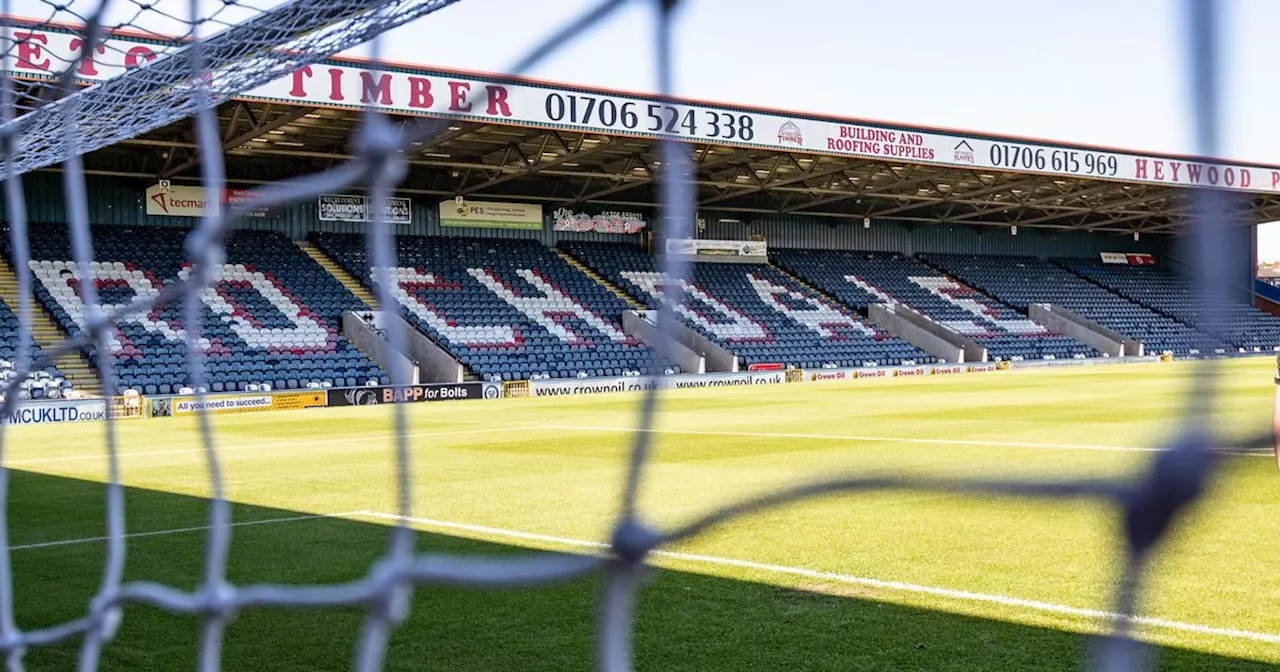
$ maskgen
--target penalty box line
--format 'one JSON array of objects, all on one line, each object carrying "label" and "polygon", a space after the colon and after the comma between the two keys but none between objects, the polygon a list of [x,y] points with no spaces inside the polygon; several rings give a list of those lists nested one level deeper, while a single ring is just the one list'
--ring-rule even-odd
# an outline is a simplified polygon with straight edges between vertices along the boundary
[{"label": "penalty box line", "polygon": [[[997,594],[989,594],[894,581],[730,558],[660,550],[649,553],[655,557],[697,564],[739,568],[771,574],[792,576],[871,588],[888,592],[926,595],[973,603],[981,603],[1094,620],[1114,620],[1122,618],[1120,614],[1103,610],[1082,608]],[[605,550],[606,543],[425,518],[409,517],[406,521],[426,528],[463,531],[494,538],[519,539],[584,549]],[[1155,628],[1232,639],[1280,644],[1280,634],[1216,627],[1157,618],[1138,616],[1130,619],[1134,624]],[[365,511],[352,515],[388,521],[402,520],[397,514]]]},{"label": "penalty box line", "polygon": [[[254,520],[232,522],[229,526],[233,528],[258,526],[325,519],[351,519],[367,512],[359,511],[350,511],[341,513],[323,514],[309,514]],[[9,551],[22,551],[103,542],[109,540],[109,536],[94,536],[14,545],[9,546]],[[129,532],[121,535],[123,539],[145,538],[202,532],[212,529],[210,525],[195,526],[138,532]]]},{"label": "penalty box line", "polygon": [[[303,446],[313,446],[368,442],[395,439],[395,433],[384,430],[359,436],[321,439],[299,439],[284,437],[269,443],[243,444],[214,447],[217,453],[251,450],[277,450]],[[540,430],[544,426],[517,426],[419,432],[405,434],[406,438],[428,438],[507,433]],[[28,465],[106,459],[105,450],[93,453],[69,455],[9,461],[4,463],[5,468]],[[204,453],[205,447],[144,451],[121,451],[116,454],[121,459],[139,457]]]},{"label": "penalty box line", "polygon": [[[1041,449],[1046,450],[1062,450],[1147,453],[1164,452],[1166,448],[1134,446],[1112,446],[1093,444],[1053,443],[959,439],[942,439],[856,435],[835,435],[808,433],[760,432],[725,430],[691,430],[673,429],[570,425],[545,425],[544,429],[567,431],[629,433],[641,431],[662,435],[717,436],[722,437],[791,439],[808,440],[825,440],[870,443],[891,443],[927,445]],[[1271,453],[1240,451],[1226,451],[1233,455],[1261,457],[1274,457]]]},{"label": "penalty box line", "polygon": [[[1116,613],[994,594],[989,594],[856,576],[738,559],[660,550],[650,552],[656,557],[697,564],[732,567],[780,575],[786,575],[866,587],[891,592],[927,595],[974,603],[983,603],[1047,613],[1098,620],[1113,620],[1121,617]],[[404,521],[427,528],[462,531],[494,538],[517,539],[547,543],[573,548],[605,550],[608,545],[598,542],[426,518],[410,517]],[[1132,618],[1133,623],[1149,627],[1233,639],[1280,644],[1280,635],[1276,634],[1218,627],[1141,616]],[[401,517],[395,514],[362,510],[327,514],[313,514],[234,522],[229,525],[234,528],[260,526],[327,519],[399,521]],[[103,542],[109,537],[96,536],[14,545],[9,547],[10,552]],[[126,533],[124,539],[150,538],[208,531],[212,526],[204,525],[160,530]]]}]

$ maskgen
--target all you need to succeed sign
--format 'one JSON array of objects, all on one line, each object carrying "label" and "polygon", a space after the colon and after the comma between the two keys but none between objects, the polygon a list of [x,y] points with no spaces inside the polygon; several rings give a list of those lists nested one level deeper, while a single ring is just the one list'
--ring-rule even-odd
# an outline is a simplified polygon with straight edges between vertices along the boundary
[{"label": "all you need to succeed sign", "polygon": [[[873,158],[906,162],[1170,185],[1201,186],[1260,193],[1280,193],[1280,167],[1162,156],[929,129],[918,129],[685,101],[659,100],[648,97],[509,78],[422,69],[378,72],[348,61],[334,60],[301,68],[283,78],[248,92],[228,92],[241,99],[337,107],[374,106],[405,115],[446,115],[485,122],[646,137],[674,136],[697,142]],[[12,76],[23,78],[47,77],[81,54],[82,40],[69,30],[19,27],[14,30],[14,57],[6,60]],[[168,46],[131,37],[110,37],[99,53],[83,61],[77,72],[82,82],[100,81],[163,58]],[[219,76],[215,72],[211,81],[216,90]]]}]

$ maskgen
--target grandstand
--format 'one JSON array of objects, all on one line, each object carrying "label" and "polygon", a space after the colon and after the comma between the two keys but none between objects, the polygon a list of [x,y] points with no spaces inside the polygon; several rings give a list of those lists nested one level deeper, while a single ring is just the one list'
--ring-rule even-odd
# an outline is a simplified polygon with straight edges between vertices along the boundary
[{"label": "grandstand", "polygon": [[[9,425],[109,420],[104,426],[17,428],[6,446],[1,491],[0,649],[10,669],[314,669],[415,669],[438,659],[452,669],[569,669],[593,649],[600,669],[845,669],[1044,669],[1078,653],[1082,633],[1099,669],[1143,668],[1149,643],[1173,669],[1260,669],[1280,661],[1266,606],[1241,610],[1250,596],[1277,592],[1268,564],[1272,448],[1240,422],[1272,410],[1280,318],[1253,307],[1253,223],[1280,218],[1280,168],[591,89],[507,76],[335,59],[343,20],[355,40],[456,1],[285,3],[203,39],[195,57],[159,54],[191,39],[116,31],[99,52],[74,29],[20,18],[11,66],[24,116],[3,160],[28,193],[1,237],[0,382],[9,382]],[[1187,254],[1195,186],[1226,194],[1214,255]],[[72,69],[85,94],[52,91],[50,63],[82,48],[89,57]],[[1224,299],[1190,281],[1205,255],[1231,268]],[[15,310],[22,305],[35,357],[69,338],[71,351],[29,373]],[[663,2],[657,41],[665,44],[675,2]],[[546,398],[644,390],[641,398]],[[1169,398],[1190,380],[1192,402],[1175,409]],[[221,23],[232,0],[189,27]],[[313,413],[212,416],[324,407]],[[620,3],[607,2],[586,16],[598,22]],[[469,400],[439,409],[400,402]],[[850,622],[867,652],[849,653]],[[1172,360],[1239,358],[1213,367]],[[1207,418],[1215,394],[1232,402]],[[427,134],[414,117],[440,120]]]},{"label": "grandstand", "polygon": [[[621,93],[521,79],[405,66],[364,99],[402,117],[445,111],[458,114],[442,136],[406,151],[410,169],[388,213],[399,234],[393,292],[400,315],[472,380],[507,382],[686,375],[701,370],[875,368],[943,363],[966,357],[990,361],[1094,360],[1114,354],[1090,329],[1121,335],[1155,354],[1189,357],[1248,354],[1280,348],[1280,319],[1252,307],[1252,228],[1231,231],[1232,299],[1224,332],[1209,335],[1184,273],[1177,233],[1186,221],[1188,186],[1212,186],[1230,191],[1234,218],[1243,225],[1280,218],[1280,169],[749,108],[686,101],[670,104]],[[251,214],[231,240],[216,286],[203,294],[203,347],[210,360],[210,393],[354,387],[389,383],[386,347],[343,331],[343,313],[372,314],[375,272],[361,238],[370,216],[363,195],[329,194],[313,202]],[[180,233],[201,213],[197,148],[180,125],[170,124],[84,156],[97,252],[95,283],[109,305],[154,293],[186,273]],[[358,112],[340,103],[342,82],[363,76],[361,62],[330,59],[330,78],[299,76],[243,95],[218,107],[232,201],[243,187],[315,170],[345,157]],[[646,120],[669,114],[693,120],[679,131],[695,150],[696,240],[725,243],[719,250],[692,252],[692,275],[677,309],[693,359],[651,361],[636,320],[670,299],[656,260],[669,242],[655,187],[664,170]],[[113,394],[171,395],[189,391],[176,305],[121,324],[107,352],[82,349],[84,371],[69,377],[50,367],[26,394],[37,398],[97,389],[91,375],[110,357],[119,375]],[[25,181],[34,227],[32,271],[40,315],[64,337],[86,328],[67,236],[65,204],[41,195],[55,188],[51,174],[35,172]],[[906,309],[928,323],[934,342],[876,311],[878,306]],[[1084,332],[1038,323],[1031,313],[1040,303],[1085,325]],[[407,76],[426,91],[452,91],[453,95],[399,99]],[[37,29],[50,51],[71,31],[47,24]],[[596,118],[568,116],[571,101],[589,101],[601,111]],[[160,48],[122,34],[113,39],[118,50]],[[739,243],[760,244],[762,255],[732,250]],[[973,343],[980,354],[939,347]],[[734,358],[705,369],[718,351]],[[14,348],[10,328],[0,357]],[[711,132],[733,127],[733,139]]]},{"label": "grandstand", "polygon": [[1024,256],[994,256],[934,254],[923,258],[1021,311],[1028,311],[1032,303],[1049,303],[1063,306],[1116,331],[1140,340],[1157,352],[1169,352],[1180,356],[1215,353],[1224,354],[1230,346],[1196,330],[1192,326],[1156,312],[1085,280],[1046,260]]},{"label": "grandstand", "polygon": [[[1104,264],[1099,261],[1073,259],[1060,262],[1064,267],[1091,282],[1095,283],[1155,312],[1201,330],[1206,328],[1206,307],[1193,286],[1186,278],[1166,269],[1143,266]],[[1271,350],[1280,344],[1280,322],[1275,317],[1244,303],[1229,302],[1221,315],[1223,332],[1217,336],[1231,346],[1248,351]]]}]

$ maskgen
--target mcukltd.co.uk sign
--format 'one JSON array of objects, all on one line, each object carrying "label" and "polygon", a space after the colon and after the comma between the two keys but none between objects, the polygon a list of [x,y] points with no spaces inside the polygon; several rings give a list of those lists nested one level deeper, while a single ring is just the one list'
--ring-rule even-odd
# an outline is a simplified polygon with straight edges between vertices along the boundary
[{"label": "mcukltd.co.uk sign", "polygon": [[54,424],[61,423],[105,420],[107,411],[105,399],[88,399],[82,400],[35,401],[20,401],[9,414],[7,422],[11,425]]}]

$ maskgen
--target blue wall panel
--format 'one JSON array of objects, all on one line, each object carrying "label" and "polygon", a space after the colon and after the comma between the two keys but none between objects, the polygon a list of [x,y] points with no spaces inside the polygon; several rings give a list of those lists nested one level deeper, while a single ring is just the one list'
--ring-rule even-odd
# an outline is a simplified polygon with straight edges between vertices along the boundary
[{"label": "blue wall panel", "polygon": [[[845,249],[876,251],[899,251],[910,254],[929,252],[938,253],[1013,254],[1047,257],[1092,257],[1103,251],[1164,253],[1169,239],[1148,236],[1136,242],[1129,236],[1116,234],[1022,228],[1015,237],[1009,229],[960,225],[908,223],[880,220],[872,221],[869,229],[860,221],[793,216],[747,218],[742,215],[712,212],[703,215],[708,220],[704,238],[749,239],[752,234],[763,235],[772,248]],[[739,220],[726,222],[721,219]]]}]

